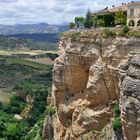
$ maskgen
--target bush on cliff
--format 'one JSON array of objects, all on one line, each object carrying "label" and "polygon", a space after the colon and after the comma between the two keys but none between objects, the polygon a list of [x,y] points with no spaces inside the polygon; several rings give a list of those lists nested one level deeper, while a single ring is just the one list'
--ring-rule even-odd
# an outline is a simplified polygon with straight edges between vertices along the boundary
[{"label": "bush on cliff", "polygon": [[115,130],[120,129],[122,125],[120,117],[118,117],[114,119],[112,123],[113,129]]},{"label": "bush on cliff", "polygon": [[72,29],[77,25],[73,22],[70,22],[69,25],[70,29]]},{"label": "bush on cliff", "polygon": [[140,37],[140,30],[136,30],[138,31],[129,31],[126,35],[126,36],[131,37]]},{"label": "bush on cliff", "polygon": [[104,30],[103,30],[102,34],[101,32],[102,37],[106,38],[109,37],[115,37],[116,36],[116,32],[112,30],[106,29]]},{"label": "bush on cliff", "polygon": [[120,32],[117,34],[120,36],[126,36],[129,31],[128,25],[127,27],[126,25],[122,27]]},{"label": "bush on cliff", "polygon": [[73,41],[77,40],[80,36],[82,34],[80,33],[82,32],[73,32],[71,35],[72,42]]},{"label": "bush on cliff", "polygon": [[119,106],[120,105],[115,105],[114,109],[113,110],[114,113],[116,117],[119,117],[121,112]]},{"label": "bush on cliff", "polygon": [[113,117],[115,117],[113,121],[112,122],[112,126],[114,130],[120,129],[122,125],[120,117],[121,111],[119,107],[119,104],[116,104],[114,107],[113,111],[115,116]]},{"label": "bush on cliff", "polygon": [[55,114],[56,110],[54,106],[48,106],[46,111],[49,116],[53,116],[51,115]]}]

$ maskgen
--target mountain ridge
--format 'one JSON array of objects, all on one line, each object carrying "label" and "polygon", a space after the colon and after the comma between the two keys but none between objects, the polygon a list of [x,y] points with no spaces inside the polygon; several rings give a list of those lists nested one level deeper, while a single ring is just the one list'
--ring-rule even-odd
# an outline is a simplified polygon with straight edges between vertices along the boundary
[{"label": "mountain ridge", "polygon": [[36,24],[20,24],[10,25],[6,25],[0,24],[0,34],[3,35],[7,35],[22,34],[26,34],[41,33],[58,33],[63,32],[67,30],[68,30],[68,26],[66,25],[51,25],[47,23],[38,23]]}]

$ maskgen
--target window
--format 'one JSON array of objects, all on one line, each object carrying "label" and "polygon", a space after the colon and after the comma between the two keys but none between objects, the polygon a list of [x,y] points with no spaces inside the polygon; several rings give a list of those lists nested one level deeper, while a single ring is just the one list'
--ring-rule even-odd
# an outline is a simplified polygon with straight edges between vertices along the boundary
[{"label": "window", "polygon": [[137,26],[140,26],[140,19],[137,23]]},{"label": "window", "polygon": [[140,18],[140,11],[139,9],[139,13],[138,17]]},{"label": "window", "polygon": [[130,20],[128,24],[130,26],[134,26],[135,24],[133,20]]},{"label": "window", "polygon": [[130,9],[130,17],[134,16],[134,9]]}]

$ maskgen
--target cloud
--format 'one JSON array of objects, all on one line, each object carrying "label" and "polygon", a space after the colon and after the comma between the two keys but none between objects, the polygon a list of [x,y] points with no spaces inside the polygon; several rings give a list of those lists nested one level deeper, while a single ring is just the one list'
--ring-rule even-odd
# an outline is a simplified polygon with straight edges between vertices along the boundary
[{"label": "cloud", "polygon": [[72,0],[74,1],[70,0],[0,0],[0,24],[12,24],[31,23],[46,22],[52,24],[60,24],[67,21],[67,22],[71,21],[77,16],[84,16],[87,10],[88,9],[90,9],[92,11],[96,11],[100,9],[104,8],[107,6],[109,6],[124,2],[128,2],[128,0],[102,0]]},{"label": "cloud", "polygon": [[18,0],[0,0],[0,3],[7,3],[18,2]]}]

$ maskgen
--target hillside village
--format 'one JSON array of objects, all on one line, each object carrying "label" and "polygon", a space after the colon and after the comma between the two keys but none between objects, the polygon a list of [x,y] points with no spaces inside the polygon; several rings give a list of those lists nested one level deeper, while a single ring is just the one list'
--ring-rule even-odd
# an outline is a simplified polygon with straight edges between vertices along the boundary
[{"label": "hillside village", "polygon": [[124,14],[127,18],[127,25],[131,27],[140,28],[140,2],[133,2],[132,0],[132,2],[125,4],[127,3],[122,3],[121,5],[116,7],[113,5],[112,8],[110,8],[106,7],[106,8],[100,11],[94,13],[91,15],[95,16],[108,15],[106,14],[110,15],[109,14],[113,16],[119,12],[125,13]]},{"label": "hillside village", "polygon": [[[112,5],[112,7],[111,8],[107,7],[101,10],[95,12],[91,12],[89,9],[86,16],[86,18],[82,17],[76,17],[75,19],[75,23],[70,23],[70,27],[73,28],[77,27],[86,28],[91,28],[108,27],[116,27],[129,26],[127,27],[132,28],[139,29],[140,27],[140,2],[136,2],[132,1],[133,2],[126,3],[122,3],[122,4],[118,6]],[[90,23],[89,24],[89,26],[85,26],[87,25],[86,22]]]}]

